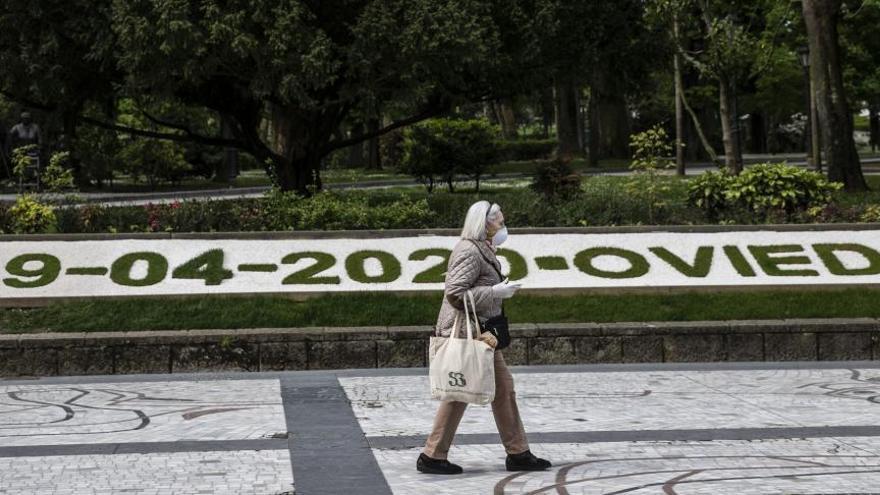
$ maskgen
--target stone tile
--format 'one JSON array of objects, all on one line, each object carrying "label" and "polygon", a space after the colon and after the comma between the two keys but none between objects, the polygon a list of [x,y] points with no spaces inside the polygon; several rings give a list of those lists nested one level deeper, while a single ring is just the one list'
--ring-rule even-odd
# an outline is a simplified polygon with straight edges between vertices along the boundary
[{"label": "stone tile", "polygon": [[0,424],[0,447],[39,445],[65,445],[86,443],[167,442],[186,440],[243,440],[260,439],[286,431],[278,380],[206,380],[200,381],[60,384],[0,385]]},{"label": "stone tile", "polygon": [[56,349],[52,348],[0,348],[0,377],[31,376],[51,376],[57,374],[58,362],[58,353]]},{"label": "stone tile", "polygon": [[381,340],[376,342],[377,350],[378,368],[427,367],[427,360],[428,338],[423,339],[410,339],[393,341],[391,340]]},{"label": "stone tile", "polygon": [[339,341],[313,342],[309,343],[309,369],[332,369],[355,368],[375,368],[377,363],[376,342],[371,340],[367,341],[354,341]]},{"label": "stone tile", "polygon": [[111,347],[85,347],[72,346],[59,349],[59,361],[58,374],[63,376],[78,375],[113,374],[114,370],[113,365],[114,349]]},{"label": "stone tile", "polygon": [[232,339],[210,344],[178,346],[173,347],[172,372],[177,373],[204,371],[257,371],[259,363],[259,357],[258,344],[240,342]]},{"label": "stone tile", "polygon": [[724,361],[727,357],[724,334],[696,334],[694,335],[667,335],[663,337],[664,347],[664,357],[667,362],[695,362]]},{"label": "stone tile", "polygon": [[0,458],[0,471],[3,475],[3,484],[0,488],[0,493],[19,494],[64,494],[82,495],[131,493],[167,495],[192,495],[208,493],[262,494],[293,493],[294,483],[288,450],[265,450],[261,451],[195,452],[140,454],[91,455]]},{"label": "stone tile", "polygon": [[575,343],[576,339],[572,337],[563,337],[549,338],[537,338],[529,339],[529,364],[573,364],[577,362],[577,357]]},{"label": "stone tile", "polygon": [[871,333],[863,332],[858,333],[825,333],[817,334],[818,342],[818,359],[823,361],[830,360],[870,360],[872,356],[872,350],[873,342]]},{"label": "stone tile", "polygon": [[114,347],[114,370],[116,374],[168,373],[171,373],[171,347],[166,345],[158,345],[156,346],[118,347]]},{"label": "stone tile", "polygon": [[[718,370],[684,371],[514,373],[518,407],[527,432],[594,432],[607,431],[748,429],[880,425],[880,410],[870,398],[880,394],[880,369],[864,369],[855,374],[847,369],[808,369],[786,370],[763,369],[759,370]],[[339,378],[365,433],[369,436],[422,435],[428,433],[437,404],[431,399],[428,377],[420,376],[345,377]],[[457,433],[492,433],[497,430],[489,407],[470,405]]]},{"label": "stone tile", "polygon": [[727,335],[727,361],[764,361],[764,341],[763,334],[755,333],[751,333],[743,334],[732,333]]},{"label": "stone tile", "polygon": [[268,342],[260,344],[259,348],[260,362],[260,371],[304,370],[308,368],[308,354],[306,342]]},{"label": "stone tile", "polygon": [[509,346],[501,351],[507,364],[512,366],[529,364],[528,347],[529,338],[519,338],[516,336],[512,335],[511,342]]},{"label": "stone tile", "polygon": [[577,358],[577,362],[582,363],[619,363],[623,360],[621,338],[605,337],[582,337],[576,339]]},{"label": "stone tile", "polygon": [[[612,493],[685,493],[691,495],[838,494],[876,494],[877,456],[828,438],[750,441],[546,443],[531,443],[530,448],[537,455],[551,460],[553,467],[546,471],[517,473],[513,476],[504,470],[504,452],[500,445],[486,444],[453,446],[448,458],[464,467],[465,475],[454,477],[423,475],[413,470],[413,460],[418,456],[419,448],[372,450],[394,494],[428,493],[442,495],[489,493],[519,494],[534,493],[554,493],[560,484],[566,488],[565,493],[591,494]],[[875,437],[857,439],[876,450],[880,443]]]},{"label": "stone tile", "polygon": [[627,363],[660,363],[664,361],[663,348],[663,337],[659,336],[639,335],[631,336],[621,337],[622,351],[622,362]]},{"label": "stone tile", "polygon": [[778,333],[769,333],[765,335],[765,356],[767,361],[789,361],[793,360],[804,361],[812,361],[817,359],[817,347],[816,334],[812,333],[792,333],[788,334]]}]

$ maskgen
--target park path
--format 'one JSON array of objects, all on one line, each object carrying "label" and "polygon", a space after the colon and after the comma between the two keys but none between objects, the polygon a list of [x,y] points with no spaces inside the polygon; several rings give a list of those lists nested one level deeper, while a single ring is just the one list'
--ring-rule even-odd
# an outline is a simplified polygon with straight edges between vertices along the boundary
[{"label": "park path", "polygon": [[[213,189],[144,193],[78,193],[86,202],[111,206],[145,205],[149,203],[168,203],[193,199],[206,200],[216,200],[260,197],[268,190],[270,186],[258,186],[256,187]],[[362,190],[381,189],[404,186],[411,186],[417,184],[411,179],[391,179],[363,182],[333,183],[324,185],[326,189],[333,190],[357,189]],[[746,155],[747,165],[764,161],[779,162],[786,161],[790,164],[805,167],[802,155]],[[506,173],[485,177],[480,184],[502,184],[520,180],[528,180],[529,175],[522,173]],[[587,176],[622,176],[631,175],[632,171],[626,168],[611,169],[582,170],[581,174]],[[880,156],[871,158],[862,158],[863,171],[867,175],[880,175]],[[718,168],[710,164],[690,164],[685,173],[690,176],[698,175]],[[0,194],[0,201],[14,201],[17,194]]]},{"label": "park path", "polygon": [[398,369],[215,374],[103,376],[0,380],[0,494],[95,495],[105,493],[164,494],[341,494],[608,494],[639,493],[738,495],[774,493],[874,494],[880,474],[880,369],[878,362],[801,363],[599,364],[593,365],[513,368],[520,410],[533,452],[555,462],[551,471],[536,473],[510,473],[504,470],[504,455],[488,406],[471,406],[462,422],[449,458],[466,469],[462,476],[448,477],[417,474],[414,462],[429,430],[437,403],[429,398],[426,369]]}]

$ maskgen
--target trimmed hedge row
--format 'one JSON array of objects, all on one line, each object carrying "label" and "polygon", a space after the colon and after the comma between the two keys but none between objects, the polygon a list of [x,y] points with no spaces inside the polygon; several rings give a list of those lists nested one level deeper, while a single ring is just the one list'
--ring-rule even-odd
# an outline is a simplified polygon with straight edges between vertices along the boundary
[{"label": "trimmed hedge row", "polygon": [[[526,188],[489,191],[481,193],[445,193],[366,191],[325,192],[309,199],[275,192],[260,198],[203,201],[197,200],[141,206],[104,206],[92,204],[55,209],[56,220],[49,232],[71,233],[142,232],[282,231],[297,230],[356,230],[412,228],[460,228],[467,208],[476,200],[487,199],[502,205],[508,225],[515,226],[560,227],[632,225],[646,224],[679,225],[726,223],[797,223],[880,222],[880,206],[875,194],[856,198],[841,192],[830,205],[793,214],[768,212],[760,218],[746,209],[727,209],[723,219],[708,218],[706,210],[688,203],[688,181],[669,178],[662,207],[652,210],[645,200],[628,192],[620,177],[594,177],[584,182],[582,194],[566,200],[549,198]],[[0,204],[0,233],[16,233],[6,207]]]}]

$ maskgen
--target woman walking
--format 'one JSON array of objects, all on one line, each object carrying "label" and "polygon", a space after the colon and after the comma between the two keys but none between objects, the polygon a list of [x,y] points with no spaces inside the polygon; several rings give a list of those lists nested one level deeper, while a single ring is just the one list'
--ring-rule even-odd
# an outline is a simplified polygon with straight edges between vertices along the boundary
[{"label": "woman walking", "polygon": [[[477,313],[482,321],[502,313],[502,300],[512,298],[521,285],[511,284],[501,275],[500,266],[495,254],[497,247],[507,239],[507,230],[500,207],[485,201],[478,201],[469,208],[459,241],[451,253],[446,274],[444,296],[435,329],[436,336],[449,337],[457,318],[462,318],[463,299],[469,289],[473,295]],[[494,366],[496,393],[491,406],[500,437],[507,454],[506,467],[508,471],[543,470],[551,466],[549,461],[536,457],[530,452],[522,422],[517,407],[512,376],[506,365],[500,349],[494,351]],[[468,405],[464,402],[444,401],[439,406],[434,422],[433,429],[417,462],[417,471],[434,474],[458,474],[463,471],[461,467],[448,461],[447,455],[457,428]],[[494,348],[499,343],[492,333],[485,330],[478,338]]]}]

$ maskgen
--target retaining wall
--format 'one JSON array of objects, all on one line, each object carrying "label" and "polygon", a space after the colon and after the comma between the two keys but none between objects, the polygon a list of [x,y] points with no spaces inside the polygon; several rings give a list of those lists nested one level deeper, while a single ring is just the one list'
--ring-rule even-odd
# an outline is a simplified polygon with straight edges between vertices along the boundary
[{"label": "retaining wall", "polygon": [[[430,327],[305,328],[34,334],[0,335],[0,377],[151,373],[176,373],[210,371],[257,371],[393,367],[423,367],[427,365],[426,351]],[[665,362],[861,360],[880,359],[880,320],[868,318],[850,319],[764,320],[716,322],[680,322],[544,324],[512,325],[513,344],[503,352],[510,365]]]}]

